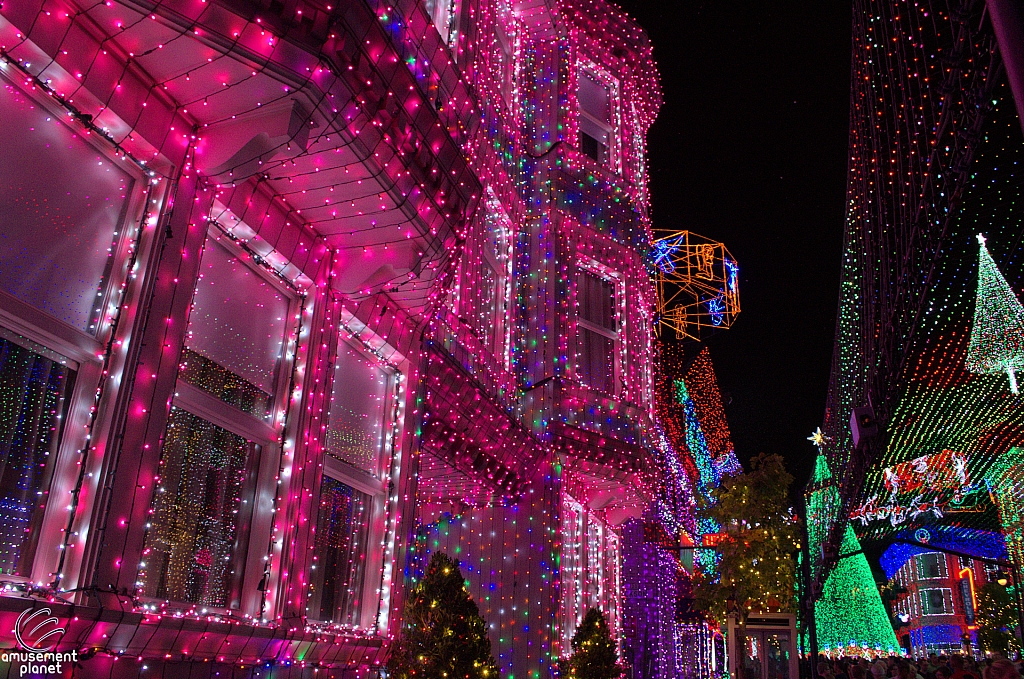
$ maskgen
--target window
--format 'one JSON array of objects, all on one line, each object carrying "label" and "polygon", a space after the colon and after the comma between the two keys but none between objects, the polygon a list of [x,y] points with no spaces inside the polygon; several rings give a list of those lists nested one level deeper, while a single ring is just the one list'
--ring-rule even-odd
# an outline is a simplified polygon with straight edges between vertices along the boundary
[{"label": "window", "polygon": [[10,339],[0,336],[0,499],[0,574],[30,577],[39,529],[42,520],[70,394],[76,372],[42,347],[33,350]]},{"label": "window", "polygon": [[397,391],[398,373],[371,357],[357,345],[341,338],[335,364],[326,440],[326,450],[313,543],[313,560],[310,570],[307,617],[312,620],[354,627],[370,627],[374,624],[379,600],[373,578],[366,577],[368,573],[379,572],[383,559],[382,540],[386,471],[389,467],[387,453],[391,450]]},{"label": "window", "polygon": [[[67,501],[48,503],[49,498],[67,498],[79,476],[81,458],[76,454],[96,432],[91,428],[91,413],[101,378],[102,362],[112,341],[111,329],[126,277],[130,248],[139,248],[139,280],[143,280],[151,240],[139,241],[138,229],[149,188],[136,168],[118,158],[98,135],[86,136],[66,116],[56,114],[0,74],[0,115],[6,134],[0,149],[0,444],[0,574],[11,579],[52,580],[63,544],[68,520]],[[117,381],[106,381],[99,406],[103,411],[117,397]],[[163,191],[154,184],[148,200],[158,209]]]},{"label": "window", "polygon": [[457,39],[456,19],[458,12],[458,0],[425,0],[424,7],[430,19],[446,44],[453,46]]},{"label": "window", "polygon": [[511,295],[511,254],[508,222],[496,201],[488,199],[488,205],[478,241],[478,267],[469,287],[461,297],[462,315],[482,343],[504,362],[507,369],[509,334],[512,325],[507,317],[508,300]]},{"label": "window", "polygon": [[[247,265],[236,252],[218,242],[214,226],[207,238],[200,264],[176,391],[161,453],[158,484],[145,541],[139,580],[143,596],[231,609],[243,609],[244,594],[246,567],[269,539],[270,511],[257,512],[258,488],[270,482],[277,470],[281,419],[275,415],[285,404],[281,394],[287,372],[286,347],[296,331],[291,319],[298,300],[271,281],[270,276]],[[250,579],[262,578],[262,570]]]},{"label": "window", "polygon": [[577,94],[579,105],[579,148],[583,153],[599,163],[612,165],[613,105],[613,88],[604,82],[589,68],[581,68],[579,72]]},{"label": "window", "polygon": [[374,361],[369,360],[361,350],[345,341],[340,341],[336,358],[332,383],[332,397],[328,420],[326,448],[330,455],[371,476],[378,477],[381,473],[382,455],[385,450],[389,417],[388,409],[394,400],[394,377]]},{"label": "window", "polygon": [[512,43],[509,36],[505,31],[499,18],[495,24],[495,33],[496,45],[493,77],[503,101],[507,107],[511,107],[513,103],[513,94],[515,78],[515,66],[513,59]]},{"label": "window", "polygon": [[314,537],[314,562],[311,568],[308,616],[314,620],[357,626],[360,622],[363,577],[366,569],[369,525],[372,500],[370,496],[325,473],[321,483],[316,530]]},{"label": "window", "polygon": [[919,554],[916,558],[918,570],[918,578],[925,579],[941,578],[946,577],[946,560],[944,555],[937,553]]},{"label": "window", "polygon": [[0,79],[0,114],[7,132],[0,155],[0,289],[43,313],[85,333],[96,335],[98,320],[108,296],[117,251],[134,179],[64,124],[46,112],[15,87]]},{"label": "window", "polygon": [[144,596],[226,608],[238,608],[241,595],[241,586],[255,490],[255,461],[259,458],[260,446],[185,410],[173,407],[161,453],[159,490],[153,506],[151,525],[146,538]]},{"label": "window", "polygon": [[999,577],[1000,569],[998,565],[990,563],[984,563],[983,566],[987,582],[996,582]]},{"label": "window", "polygon": [[942,588],[944,589],[928,589],[920,590],[921,610],[921,615],[935,615],[952,613],[952,604],[951,590]]},{"label": "window", "polygon": [[270,414],[278,369],[283,356],[287,334],[289,299],[262,275],[237,258],[215,239],[209,237],[202,256],[200,278],[197,285],[190,315],[181,379],[252,416],[266,420]]},{"label": "window", "polygon": [[619,620],[620,551],[618,535],[595,514],[569,496],[565,496],[562,505],[562,553],[561,557],[563,638],[568,645],[588,608],[597,607],[605,613],[613,632],[617,635]]},{"label": "window", "polygon": [[577,325],[578,341],[577,364],[577,377],[586,385],[610,394],[616,393],[616,360],[618,333],[614,282],[582,269],[578,279],[577,297],[578,308]]}]

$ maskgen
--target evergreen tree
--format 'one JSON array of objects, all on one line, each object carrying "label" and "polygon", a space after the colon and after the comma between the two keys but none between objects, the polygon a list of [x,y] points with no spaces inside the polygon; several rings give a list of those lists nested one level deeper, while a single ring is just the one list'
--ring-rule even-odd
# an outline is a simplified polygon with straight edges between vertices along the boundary
[{"label": "evergreen tree", "polygon": [[1007,374],[1012,393],[1018,394],[1016,371],[1024,367],[1024,309],[1006,280],[996,266],[985,245],[985,238],[979,233],[979,275],[974,318],[965,365],[969,371],[980,374]]},{"label": "evergreen tree", "polygon": [[618,656],[615,642],[612,638],[605,616],[596,608],[589,608],[585,615],[571,642],[573,653],[569,659],[560,663],[561,675],[569,679],[616,679],[622,674],[622,669],[618,664]]},{"label": "evergreen tree", "polygon": [[486,630],[486,623],[480,615],[477,604],[471,599],[457,561],[438,551],[431,558],[424,576],[412,591],[405,605],[402,631],[392,650],[386,666],[394,679],[497,679],[498,674]]}]

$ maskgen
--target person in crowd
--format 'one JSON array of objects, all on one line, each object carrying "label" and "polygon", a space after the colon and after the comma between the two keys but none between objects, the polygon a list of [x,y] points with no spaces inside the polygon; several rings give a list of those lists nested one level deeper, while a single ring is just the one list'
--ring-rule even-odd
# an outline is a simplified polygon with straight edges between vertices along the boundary
[{"label": "person in crowd", "polygon": [[900,659],[896,663],[896,679],[923,679],[920,674],[918,674],[914,664],[907,660]]},{"label": "person in crowd", "polygon": [[1010,661],[1004,658],[1000,658],[993,661],[984,671],[984,679],[1021,679],[1021,675],[1015,665]]},{"label": "person in crowd", "polygon": [[964,658],[959,655],[954,655],[950,657],[949,663],[952,671],[951,679],[980,679],[979,677],[971,672],[965,667]]}]

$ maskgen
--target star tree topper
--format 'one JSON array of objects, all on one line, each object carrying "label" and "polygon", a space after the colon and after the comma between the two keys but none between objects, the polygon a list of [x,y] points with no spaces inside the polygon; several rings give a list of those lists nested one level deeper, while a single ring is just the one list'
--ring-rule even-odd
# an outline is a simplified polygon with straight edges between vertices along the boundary
[{"label": "star tree topper", "polygon": [[807,439],[820,450],[831,438],[824,434],[819,426]]}]

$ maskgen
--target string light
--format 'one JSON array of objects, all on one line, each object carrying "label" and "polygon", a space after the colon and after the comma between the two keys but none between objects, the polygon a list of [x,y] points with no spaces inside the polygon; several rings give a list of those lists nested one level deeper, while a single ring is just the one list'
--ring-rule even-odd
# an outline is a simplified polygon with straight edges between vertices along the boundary
[{"label": "string light", "polygon": [[[72,487],[56,576],[50,586],[17,592],[89,608],[96,599],[140,618],[138,628],[176,629],[169,647],[145,640],[130,659],[110,623],[80,614],[72,630],[89,648],[91,668],[127,674],[199,661],[242,669],[294,667],[337,675],[370,671],[383,659],[405,591],[430,553],[443,549],[459,557],[492,630],[500,673],[539,679],[561,657],[582,604],[600,606],[618,638],[626,611],[623,524],[644,514],[657,491],[657,521],[692,534],[694,494],[737,468],[709,359],[678,375],[692,394],[680,401],[688,433],[676,441],[656,425],[655,291],[644,260],[651,240],[644,139],[661,103],[651,44],[634,21],[606,2],[557,3],[551,17],[566,28],[554,41],[539,40],[525,17],[503,0],[448,9],[477,28],[453,24],[442,39],[418,4],[406,12],[381,0],[338,8],[313,0],[239,16],[204,3],[164,1],[144,13],[112,1],[76,11],[4,7],[0,59],[14,91],[30,90],[131,170],[136,192],[110,275],[115,290],[91,318],[103,375],[83,430],[91,439],[49,503]],[[595,276],[609,289],[611,358],[603,376],[581,370],[586,303],[581,272]],[[583,152],[577,91],[582,72],[597,73],[614,98],[606,163]],[[694,657],[706,663],[712,630],[696,623],[679,633],[694,640]],[[233,142],[255,126],[272,138]],[[346,401],[347,388],[365,397],[360,408]],[[223,277],[212,269],[216,257],[228,260]]]}]

